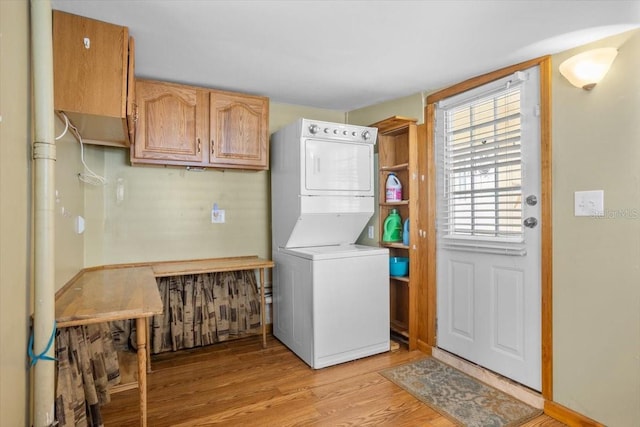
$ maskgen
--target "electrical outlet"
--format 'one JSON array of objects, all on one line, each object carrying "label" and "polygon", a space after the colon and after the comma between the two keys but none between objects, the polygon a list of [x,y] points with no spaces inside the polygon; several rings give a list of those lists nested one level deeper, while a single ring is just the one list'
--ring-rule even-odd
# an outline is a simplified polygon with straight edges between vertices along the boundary
[{"label": "electrical outlet", "polygon": [[212,210],[211,213],[211,223],[225,223],[225,210]]}]

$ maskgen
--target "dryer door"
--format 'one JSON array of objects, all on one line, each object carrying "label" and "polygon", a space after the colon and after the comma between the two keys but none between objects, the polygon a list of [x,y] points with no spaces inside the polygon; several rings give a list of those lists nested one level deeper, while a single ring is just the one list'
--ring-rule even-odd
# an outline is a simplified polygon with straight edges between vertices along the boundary
[{"label": "dryer door", "polygon": [[304,144],[304,150],[301,150],[301,163],[304,167],[301,189],[302,195],[313,195],[374,196],[373,163],[373,144],[314,139],[305,139]]}]

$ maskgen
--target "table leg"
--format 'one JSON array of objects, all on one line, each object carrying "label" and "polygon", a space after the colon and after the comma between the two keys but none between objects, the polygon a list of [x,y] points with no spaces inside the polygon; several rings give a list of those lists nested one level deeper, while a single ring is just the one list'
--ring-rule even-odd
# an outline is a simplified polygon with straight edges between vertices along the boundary
[{"label": "table leg", "polygon": [[261,305],[261,324],[262,332],[263,348],[266,348],[267,344],[266,343],[266,314],[265,287],[264,289],[265,283],[265,269],[261,267],[260,272],[260,283]]},{"label": "table leg", "polygon": [[152,372],[151,367],[151,352],[150,345],[149,341],[151,340],[150,329],[149,320],[152,319],[147,317],[146,319],[145,317],[146,335],[146,339],[147,343],[146,348],[146,359],[147,373],[151,373]]},{"label": "table leg", "polygon": [[146,337],[147,327],[147,323],[146,318],[137,318],[136,321],[137,348],[138,368],[139,407],[140,411],[140,426],[145,427],[147,426],[147,386],[146,382],[147,362],[146,363],[147,355],[147,341]]}]

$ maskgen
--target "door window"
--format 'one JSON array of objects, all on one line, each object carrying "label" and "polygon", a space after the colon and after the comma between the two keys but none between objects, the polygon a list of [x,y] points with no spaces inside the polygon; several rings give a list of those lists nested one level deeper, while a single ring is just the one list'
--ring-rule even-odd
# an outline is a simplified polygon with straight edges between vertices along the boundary
[{"label": "door window", "polygon": [[441,134],[443,143],[438,147],[438,158],[440,175],[438,229],[445,245],[452,249],[460,248],[491,252],[496,251],[511,250],[518,254],[523,250],[518,244],[524,242],[522,199],[522,176],[523,172],[521,142],[522,124],[521,81],[526,78],[526,73],[517,73],[472,96],[450,98],[438,104],[437,127]]}]

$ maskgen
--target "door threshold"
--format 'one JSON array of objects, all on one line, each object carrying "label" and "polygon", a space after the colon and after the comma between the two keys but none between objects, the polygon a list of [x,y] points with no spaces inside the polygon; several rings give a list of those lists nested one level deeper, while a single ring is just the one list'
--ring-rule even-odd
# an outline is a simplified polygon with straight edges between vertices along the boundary
[{"label": "door threshold", "polygon": [[489,370],[459,357],[435,346],[432,350],[432,357],[437,359],[465,373],[470,376],[515,398],[535,408],[540,409],[544,409],[544,399],[541,394],[527,387],[495,373]]}]

